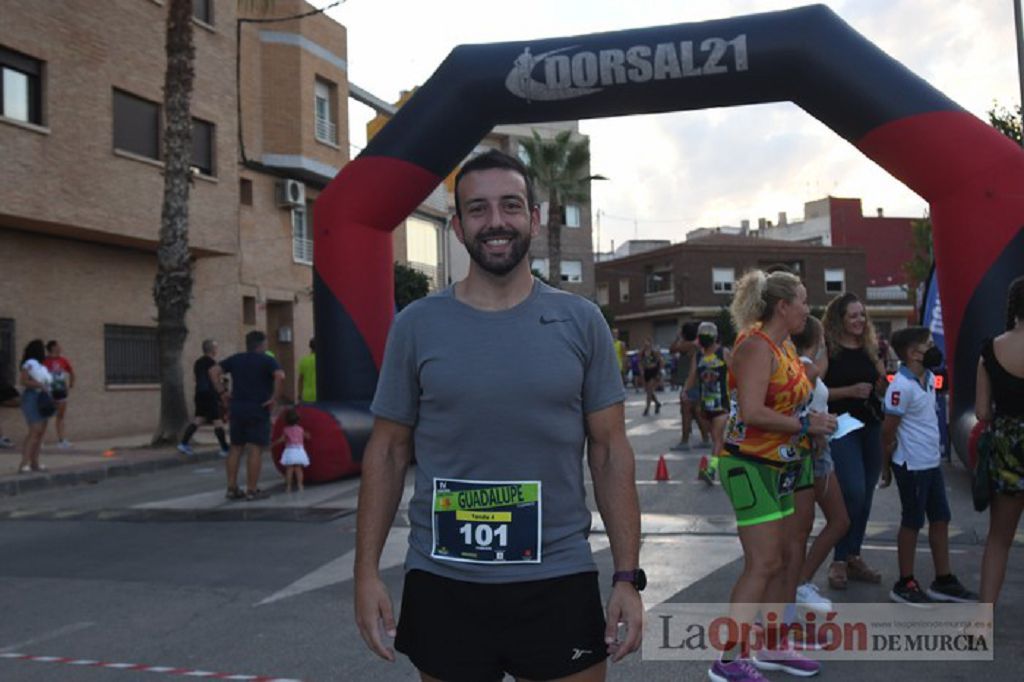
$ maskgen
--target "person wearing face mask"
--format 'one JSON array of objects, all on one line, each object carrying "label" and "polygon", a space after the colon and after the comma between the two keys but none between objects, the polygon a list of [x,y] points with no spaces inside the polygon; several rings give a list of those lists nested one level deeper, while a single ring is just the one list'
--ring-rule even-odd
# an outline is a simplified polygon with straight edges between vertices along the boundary
[{"label": "person wearing face mask", "polygon": [[[888,487],[895,476],[901,503],[901,522],[897,537],[899,577],[889,594],[890,601],[921,605],[930,601],[955,602],[975,602],[979,597],[963,586],[951,571],[949,553],[948,528],[951,517],[941,466],[941,446],[935,407],[935,377],[931,370],[942,364],[942,353],[935,347],[928,328],[917,326],[900,329],[893,336],[892,345],[901,362],[900,368],[887,389],[884,402],[882,488]],[[918,536],[927,516],[928,536],[936,577],[927,590],[922,590],[914,575],[914,562]]]},{"label": "person wearing face mask", "polygon": [[[718,343],[718,328],[713,322],[704,321],[700,324],[697,331],[699,350],[691,359],[691,366],[687,381],[682,392],[683,400],[689,402],[692,388],[696,387],[698,408],[700,417],[708,427],[711,438],[711,458],[717,457],[723,448],[725,427],[729,411],[729,397],[727,379],[729,351]],[[710,479],[701,474],[701,478],[710,483]]]},{"label": "person wearing face mask", "polygon": [[864,305],[855,294],[847,292],[837,297],[828,304],[822,320],[829,358],[824,382],[829,388],[828,413],[837,414],[847,413],[864,423],[864,427],[832,441],[830,445],[836,476],[840,484],[851,527],[835,547],[833,561],[828,572],[828,583],[834,589],[846,589],[848,579],[877,584],[881,582],[881,574],[865,562],[861,555],[861,549],[881,468],[881,430],[882,412],[879,397],[885,389],[885,371],[878,354],[877,337]]}]

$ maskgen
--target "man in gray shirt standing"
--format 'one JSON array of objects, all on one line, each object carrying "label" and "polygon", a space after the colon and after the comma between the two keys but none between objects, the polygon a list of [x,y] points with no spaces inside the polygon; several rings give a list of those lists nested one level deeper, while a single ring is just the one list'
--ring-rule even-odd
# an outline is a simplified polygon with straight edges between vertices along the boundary
[{"label": "man in gray shirt standing", "polygon": [[[640,521],[632,451],[624,430],[624,395],[610,331],[596,305],[533,279],[527,257],[531,238],[538,235],[540,217],[526,169],[516,158],[491,150],[467,162],[456,177],[454,229],[473,260],[467,278],[441,292],[411,304],[397,316],[390,332],[372,409],[375,425],[364,455],[357,524],[355,571],[356,622],[367,645],[384,659],[395,660],[385,637],[396,637],[395,648],[409,656],[425,681],[499,680],[506,674],[529,680],[604,680],[608,655],[614,662],[640,647],[645,577],[639,566]],[[417,460],[414,494],[409,506],[410,533],[401,614],[396,629],[391,600],[379,573],[379,558],[398,506],[413,449]],[[582,479],[585,450],[597,503],[609,537],[615,571],[606,610],[602,611],[597,572],[588,541],[591,520]]]}]

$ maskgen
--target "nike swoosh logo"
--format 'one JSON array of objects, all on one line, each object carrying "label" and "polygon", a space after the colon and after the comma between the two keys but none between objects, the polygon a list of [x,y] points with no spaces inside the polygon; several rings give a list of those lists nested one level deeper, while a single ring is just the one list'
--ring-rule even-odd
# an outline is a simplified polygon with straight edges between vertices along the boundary
[{"label": "nike swoosh logo", "polygon": [[539,320],[542,325],[546,325],[556,323],[560,323],[569,322],[572,320],[569,318],[549,318],[541,315]]}]

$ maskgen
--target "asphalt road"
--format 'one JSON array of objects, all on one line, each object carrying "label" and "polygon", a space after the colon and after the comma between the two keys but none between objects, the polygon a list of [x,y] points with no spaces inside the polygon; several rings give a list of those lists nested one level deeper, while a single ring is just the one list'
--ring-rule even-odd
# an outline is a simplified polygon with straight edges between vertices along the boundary
[{"label": "asphalt road", "polygon": [[[225,503],[220,463],[205,463],[87,485],[0,498],[0,681],[129,682],[136,679],[363,680],[386,681],[416,679],[415,671],[403,657],[394,665],[379,661],[365,649],[353,623],[351,571],[357,480],[308,488],[302,495],[285,495],[278,485],[274,497],[262,503]],[[702,451],[667,457],[671,481],[653,482],[657,458],[678,440],[677,405],[668,402],[659,417],[642,418],[639,397],[631,393],[627,411],[629,435],[638,456],[637,473],[644,519],[642,562],[652,579],[644,603],[724,602],[743,562],[728,503],[721,491],[692,480]],[[908,661],[853,661],[828,663],[821,676],[831,680],[895,679],[930,680],[1022,679],[1024,626],[1016,616],[1024,602],[1024,541],[1015,544],[997,618],[994,662]],[[895,489],[877,494],[864,556],[886,574],[883,586],[854,584],[844,593],[825,593],[842,602],[884,602],[896,569],[894,538],[899,516]],[[971,511],[966,473],[954,465],[946,471],[953,512],[952,563],[963,582],[976,589],[987,518]],[[611,668],[610,680],[706,680],[707,662],[647,662],[638,654]],[[401,520],[385,547],[384,576],[398,606],[406,528]],[[604,585],[612,560],[602,532],[591,537]],[[923,544],[918,556],[918,575],[931,579],[927,549]]]}]

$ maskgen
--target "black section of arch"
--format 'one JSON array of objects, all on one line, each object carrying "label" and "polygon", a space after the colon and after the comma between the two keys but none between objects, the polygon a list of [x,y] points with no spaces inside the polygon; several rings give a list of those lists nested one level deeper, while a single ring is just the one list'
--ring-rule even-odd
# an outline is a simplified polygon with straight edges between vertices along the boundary
[{"label": "black section of arch", "polygon": [[[318,404],[363,401],[371,399],[377,382],[378,374],[372,354],[359,329],[314,269],[313,278],[314,295],[313,299],[315,335],[318,340],[316,351],[317,393]],[[372,390],[366,395],[367,386]]]},{"label": "black section of arch", "polygon": [[[580,119],[710,108],[779,101],[792,101],[853,144],[884,123],[930,111],[961,111],[960,107],[855,31],[826,6],[814,5],[790,10],[711,21],[533,41],[455,47],[431,78],[373,139],[363,153],[404,159],[443,177],[462,161],[494,125]],[[575,97],[546,100],[549,82],[568,87]],[[660,55],[664,78],[653,79],[655,55]],[[523,83],[524,97],[513,94],[505,81]],[[650,68],[637,65],[649,53]],[[740,36],[745,46],[745,61],[740,46]]]},{"label": "black section of arch", "polygon": [[1024,227],[1021,227],[989,269],[985,273],[970,299],[964,312],[958,334],[954,361],[953,391],[953,404],[950,422],[953,426],[953,443],[959,453],[966,453],[969,431],[975,421],[973,417],[977,366],[983,341],[986,336],[991,336],[991,330],[1006,330],[1006,304],[1009,285],[1017,277],[1024,276]]}]

